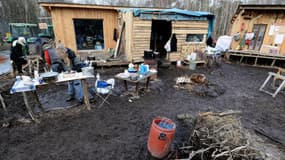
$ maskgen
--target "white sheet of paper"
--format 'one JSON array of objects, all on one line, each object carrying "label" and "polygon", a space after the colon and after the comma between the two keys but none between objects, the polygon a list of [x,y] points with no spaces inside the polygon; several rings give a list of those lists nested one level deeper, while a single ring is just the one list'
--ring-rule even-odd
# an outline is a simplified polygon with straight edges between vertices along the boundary
[{"label": "white sheet of paper", "polygon": [[274,34],[275,30],[275,26],[273,25],[271,25],[269,30],[269,34],[268,32],[269,36],[275,35]]},{"label": "white sheet of paper", "polygon": [[285,34],[279,34],[275,35],[274,43],[277,44],[282,44],[283,43],[284,35]]}]

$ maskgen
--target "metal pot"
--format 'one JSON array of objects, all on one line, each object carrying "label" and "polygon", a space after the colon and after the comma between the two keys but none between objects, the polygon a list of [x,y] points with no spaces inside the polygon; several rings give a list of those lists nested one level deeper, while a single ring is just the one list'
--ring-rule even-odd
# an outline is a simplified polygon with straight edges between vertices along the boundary
[{"label": "metal pot", "polygon": [[154,58],[154,54],[152,50],[145,50],[144,53],[144,57],[142,58],[147,59],[153,59]]}]

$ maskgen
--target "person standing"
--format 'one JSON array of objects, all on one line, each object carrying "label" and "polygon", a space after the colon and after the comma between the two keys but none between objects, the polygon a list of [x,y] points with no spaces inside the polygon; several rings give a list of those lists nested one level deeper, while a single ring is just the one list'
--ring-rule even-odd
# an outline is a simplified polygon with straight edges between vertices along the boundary
[{"label": "person standing", "polygon": [[22,72],[23,74],[22,69],[22,65],[26,64],[27,62],[24,57],[26,56],[26,41],[24,37],[19,37],[17,40],[13,41],[11,48],[11,53],[10,58],[13,62],[13,69],[16,69],[20,75]]},{"label": "person standing", "polygon": [[46,63],[47,64],[51,67],[52,71],[60,73],[68,70],[65,64],[64,63],[62,58],[58,55],[57,51],[53,45],[53,42],[51,41],[49,42],[44,44],[43,47],[43,56]]},{"label": "person standing", "polygon": [[[83,104],[83,92],[81,80],[73,80],[68,82],[68,97],[66,101],[70,101],[74,99],[75,99],[81,104]],[[85,66],[83,62],[80,61],[79,57],[76,56],[74,52],[70,49],[69,48],[65,48],[65,53],[67,54],[69,61],[68,63],[71,70],[78,72],[81,72],[81,68]]]}]

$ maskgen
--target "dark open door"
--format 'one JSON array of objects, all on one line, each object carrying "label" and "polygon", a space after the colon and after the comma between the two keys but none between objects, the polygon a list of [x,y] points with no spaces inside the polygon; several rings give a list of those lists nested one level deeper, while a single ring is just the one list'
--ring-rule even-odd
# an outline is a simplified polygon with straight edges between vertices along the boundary
[{"label": "dark open door", "polygon": [[160,53],[160,57],[163,58],[165,58],[167,53],[165,49],[164,48],[165,45],[169,39],[171,35],[172,30],[171,26],[171,21],[161,20],[152,20],[151,34],[150,49],[152,49],[152,50]]},{"label": "dark open door", "polygon": [[266,30],[267,25],[265,24],[254,24],[253,32],[255,33],[255,37],[251,42],[249,46],[249,49],[252,50],[260,50],[261,46],[262,45]]}]

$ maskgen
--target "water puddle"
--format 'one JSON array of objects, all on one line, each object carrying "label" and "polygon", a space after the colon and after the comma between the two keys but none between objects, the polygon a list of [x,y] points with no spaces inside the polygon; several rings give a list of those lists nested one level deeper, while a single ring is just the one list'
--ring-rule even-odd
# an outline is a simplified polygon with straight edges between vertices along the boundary
[{"label": "water puddle", "polygon": [[2,74],[10,72],[11,70],[10,58],[9,53],[8,51],[1,51],[0,54],[0,75],[2,75]]}]

